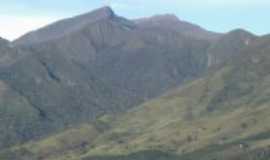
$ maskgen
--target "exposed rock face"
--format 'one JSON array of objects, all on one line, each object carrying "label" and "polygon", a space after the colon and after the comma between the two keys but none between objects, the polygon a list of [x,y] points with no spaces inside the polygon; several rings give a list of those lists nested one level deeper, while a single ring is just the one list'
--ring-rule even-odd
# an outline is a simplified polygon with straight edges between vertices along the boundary
[{"label": "exposed rock face", "polygon": [[163,15],[159,15],[148,18],[146,18],[138,19],[134,21],[139,27],[146,28],[156,28],[168,30],[169,29],[182,34],[189,37],[193,37],[193,38],[206,40],[213,41],[217,40],[220,36],[222,34],[219,34],[212,32],[206,30],[197,25],[184,21],[178,19],[178,17],[172,14],[167,14]]},{"label": "exposed rock face", "polygon": [[75,17],[59,21],[36,31],[31,32],[20,38],[14,42],[17,45],[21,45],[34,44],[56,39],[80,30],[83,28],[98,22],[98,21],[107,20],[114,18],[115,16],[114,12],[108,7],[103,7],[105,8],[101,8],[89,13]]},{"label": "exposed rock face", "polygon": [[256,39],[256,36],[254,35],[253,34],[241,29],[236,29],[220,37],[219,40],[212,44],[208,51],[208,66],[212,66],[215,65],[220,64],[233,57],[236,56],[241,53],[241,50],[246,47],[253,41]]},{"label": "exposed rock face", "polygon": [[[33,141],[24,145],[20,145],[0,152],[0,159],[10,160],[23,159],[48,159],[52,160],[59,159],[68,159],[72,157],[85,160],[120,160],[140,160],[153,159],[176,160],[182,159],[197,160],[221,159],[244,160],[248,159],[261,160],[268,159],[270,154],[269,149],[269,128],[266,122],[270,121],[269,115],[270,111],[269,105],[270,101],[270,87],[269,83],[270,79],[270,40],[269,36],[265,36],[253,41],[240,53],[231,60],[225,63],[219,68],[215,68],[203,76],[179,88],[175,88],[159,98],[153,99],[125,113],[121,113],[116,116],[107,115],[100,117],[97,121],[72,128],[51,136],[40,141]],[[7,89],[0,82],[0,91]],[[164,150],[164,154],[160,152]]]},{"label": "exposed rock face", "polygon": [[[0,62],[0,81],[3,87],[1,95],[7,96],[0,103],[0,132],[6,134],[0,134],[0,139],[11,139],[15,141],[0,141],[0,148],[15,143],[39,137],[68,126],[90,121],[101,115],[108,113],[118,113],[126,110],[151,98],[161,95],[169,89],[182,84],[186,81],[198,77],[207,70],[208,49],[212,42],[217,40],[220,35],[205,30],[199,27],[186,22],[180,21],[175,17],[166,15],[148,19],[132,21],[118,16],[109,8],[105,7],[83,15],[60,21],[25,35],[12,43],[3,42],[0,56],[6,61]],[[12,106],[7,109],[7,104]]]},{"label": "exposed rock face", "polygon": [[[146,100],[160,95],[171,88],[198,76],[205,71],[207,64],[206,51],[210,43],[207,37],[200,39],[182,34],[180,29],[152,26],[142,27],[134,22],[118,16],[109,8],[105,7],[83,15],[60,21],[25,35],[12,43],[4,44],[10,51],[1,53],[5,59],[11,59],[9,63],[0,68],[0,79],[3,83],[19,100],[14,102],[22,111],[24,107],[29,108],[27,114],[33,118],[24,115],[18,119],[12,119],[13,111],[6,111],[0,114],[5,120],[1,132],[7,132],[0,135],[3,140],[10,134],[12,139],[22,141],[38,137],[59,129],[82,122],[88,122],[105,113],[117,113],[128,109]],[[177,21],[177,19],[165,16],[163,21]],[[17,120],[24,123],[19,131]],[[13,143],[3,142],[1,146],[9,145]],[[4,130],[7,124],[11,130]],[[2,109],[5,105],[0,103]]]}]

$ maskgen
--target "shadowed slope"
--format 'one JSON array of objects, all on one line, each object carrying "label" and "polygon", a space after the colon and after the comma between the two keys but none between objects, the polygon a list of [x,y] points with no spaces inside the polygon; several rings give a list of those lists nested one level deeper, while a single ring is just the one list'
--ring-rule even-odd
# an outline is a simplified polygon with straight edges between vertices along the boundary
[{"label": "shadowed slope", "polygon": [[[241,159],[251,158],[256,160],[267,159],[269,155],[270,136],[269,131],[270,129],[267,122],[270,121],[269,94],[270,88],[269,84],[270,40],[267,35],[254,41],[232,60],[228,61],[222,68],[211,72],[199,79],[191,82],[179,88],[173,90],[161,97],[150,101],[130,110],[126,113],[114,117],[108,116],[100,117],[94,126],[101,129],[100,135],[84,139],[84,145],[70,149],[64,149],[64,152],[58,152],[42,158],[52,160],[61,159],[87,160],[96,159],[114,159],[114,157],[122,159],[137,159],[155,157],[162,157],[165,159],[183,159],[196,160],[199,158],[203,160],[215,159],[219,160],[228,159]],[[46,140],[15,147],[1,154],[1,156],[20,155],[22,151],[27,151],[25,156],[42,156],[41,147],[49,147],[45,150],[51,149]],[[76,129],[78,133],[91,124]],[[75,134],[71,137],[85,137],[81,134]],[[53,138],[60,139],[61,135],[51,137]],[[97,129],[92,129],[87,133],[91,133]],[[149,149],[152,154],[148,154]],[[65,147],[70,145],[66,143]]]},{"label": "shadowed slope", "polygon": [[[25,99],[34,112],[33,121],[22,114],[20,121],[31,121],[25,125],[20,125],[24,128],[18,132],[16,127],[19,123],[15,117],[6,121],[2,131],[7,133],[0,135],[5,140],[10,133],[18,136],[19,142],[42,137],[68,127],[91,121],[104,114],[114,114],[125,111],[147,100],[161,95],[168,90],[200,75],[207,69],[207,49],[210,44],[207,37],[200,39],[182,34],[181,31],[169,28],[141,28],[132,21],[119,17],[110,8],[106,7],[83,15],[57,22],[41,29],[34,31],[11,43],[7,47],[10,51],[0,53],[8,57],[16,53],[16,58],[3,62],[4,66],[0,68],[0,80],[18,94]],[[12,114],[16,117],[18,113],[8,112],[1,113],[1,118],[5,119]],[[24,109],[25,104],[18,101],[13,101],[20,107],[20,111]],[[42,123],[36,129],[36,118]],[[3,142],[2,146],[9,146],[15,142],[9,143]],[[12,130],[3,130],[8,125]]]}]

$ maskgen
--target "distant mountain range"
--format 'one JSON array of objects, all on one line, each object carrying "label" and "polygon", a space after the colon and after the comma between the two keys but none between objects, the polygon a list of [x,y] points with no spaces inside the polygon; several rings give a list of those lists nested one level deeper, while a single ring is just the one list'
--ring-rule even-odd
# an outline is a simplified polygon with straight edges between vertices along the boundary
[{"label": "distant mountain range", "polygon": [[206,30],[199,26],[180,20],[175,15],[160,15],[141,19],[131,20],[118,16],[108,7],[104,7],[86,14],[63,20],[27,34],[12,42],[0,39],[0,150],[0,160],[62,160],[66,159],[77,160],[96,160],[113,159],[136,160],[156,159],[165,160],[187,159],[192,160],[226,159],[239,160],[245,159],[266,160],[270,155],[269,127],[267,126],[269,109],[269,95],[270,39],[268,35],[260,37],[241,29],[237,29],[227,33],[216,33]]}]

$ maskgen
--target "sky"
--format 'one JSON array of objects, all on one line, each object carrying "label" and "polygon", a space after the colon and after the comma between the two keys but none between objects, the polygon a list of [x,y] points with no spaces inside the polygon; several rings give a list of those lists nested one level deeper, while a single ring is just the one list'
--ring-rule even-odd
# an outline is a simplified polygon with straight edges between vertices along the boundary
[{"label": "sky", "polygon": [[115,13],[122,16],[132,19],[135,18],[152,16],[152,15],[169,13],[178,16],[180,20],[188,21],[199,25],[209,30],[217,32],[226,32],[238,28],[243,28],[256,34],[261,35],[270,33],[270,0],[0,0],[1,3],[0,8],[0,37],[13,40],[26,33],[61,19],[70,17],[90,11],[103,6],[111,6]]}]

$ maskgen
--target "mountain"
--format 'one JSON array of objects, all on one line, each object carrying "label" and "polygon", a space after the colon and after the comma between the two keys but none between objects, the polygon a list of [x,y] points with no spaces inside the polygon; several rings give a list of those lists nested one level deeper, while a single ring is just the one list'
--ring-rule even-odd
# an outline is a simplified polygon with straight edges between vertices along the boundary
[{"label": "mountain", "polygon": [[75,17],[56,22],[50,25],[40,29],[37,31],[35,31],[28,33],[22,37],[17,40],[13,42],[18,45],[23,45],[35,43],[40,43],[46,41],[52,40],[53,39],[57,39],[71,33],[78,31],[83,28],[96,23],[99,21],[103,20],[107,20],[114,17],[115,16],[113,11],[108,7],[103,7],[105,8],[101,8],[89,13]]},{"label": "mountain", "polygon": [[227,33],[221,34],[208,31],[196,25],[180,20],[175,15],[161,15],[134,20],[130,20],[116,15],[108,6],[89,13],[60,21],[27,34],[12,42],[0,38],[0,159],[7,160],[102,160],[106,159],[143,160],[149,159],[172,160],[180,159],[197,160],[222,160],[226,159],[239,160],[251,159],[256,160],[267,160],[270,154],[269,127],[267,123],[269,119],[269,101],[270,35],[258,36],[241,29],[237,29]]},{"label": "mountain", "polygon": [[9,43],[9,41],[4,39],[0,37],[0,42],[1,46]]},{"label": "mountain", "polygon": [[241,50],[252,43],[257,37],[251,33],[242,29],[235,29],[237,30],[230,31],[230,32],[226,34],[221,36],[218,40],[211,45],[208,50],[208,66],[212,66],[215,65],[220,64],[227,61],[227,60],[232,58],[233,57],[237,56],[237,54],[241,53]]},{"label": "mountain", "polygon": [[269,83],[270,53],[270,36],[262,36],[253,41],[232,59],[229,60],[216,70],[210,70],[200,78],[174,89],[169,91],[160,97],[149,101],[116,116],[110,115],[106,115],[89,124],[84,124],[67,130],[40,141],[34,141],[21,146],[16,146],[0,153],[1,159],[38,159],[55,160],[61,159],[84,160],[96,160],[113,159],[136,160],[154,159],[169,160],[184,159],[195,160],[199,159],[204,160],[214,159],[219,160],[229,159],[234,160],[243,160],[247,159],[258,160],[264,160],[268,159],[270,154],[269,141],[270,136],[268,123],[270,110],[269,107],[269,94],[270,88]]},{"label": "mountain", "polygon": [[139,27],[147,29],[151,29],[155,28],[157,29],[172,30],[179,33],[189,37],[193,37],[197,39],[201,39],[206,40],[213,41],[217,39],[221,36],[220,34],[208,31],[204,29],[199,26],[185,21],[179,20],[180,19],[176,16],[172,14],[167,14],[163,15],[158,15],[148,18],[146,18],[136,19],[135,22]]},{"label": "mountain", "polygon": [[[140,22],[126,19],[116,15],[108,6],[89,13],[60,21],[25,35],[13,42],[4,43],[9,52],[0,52],[11,60],[3,62],[4,66],[0,66],[0,80],[5,86],[2,92],[4,96],[0,102],[1,116],[0,131],[0,149],[19,143],[42,138],[70,127],[93,121],[104,114],[120,114],[148,100],[159,96],[168,90],[201,76],[207,69],[207,52],[212,43],[218,39],[212,40],[213,33],[192,25],[179,21],[178,27],[159,27],[152,25],[146,27]],[[196,30],[196,34],[186,34],[189,27],[191,31]],[[222,34],[213,34],[218,38]],[[143,21],[147,23],[153,18]],[[168,21],[173,21],[168,17]]]},{"label": "mountain", "polygon": [[195,37],[198,39],[217,39],[220,35],[220,34],[208,31],[207,31],[199,26],[184,21],[180,21],[175,15],[161,15],[155,16],[148,18],[144,18],[133,20],[128,20],[124,18],[117,16],[110,7],[105,7],[98,9],[86,14],[63,20],[57,22],[33,32],[28,33],[13,42],[17,45],[25,45],[34,44],[60,38],[75,32],[79,32],[82,28],[86,28],[90,25],[95,25],[101,21],[106,21],[111,20],[116,21],[121,23],[125,29],[130,29],[136,27],[147,29],[160,28],[158,29],[172,30],[179,33],[183,34],[187,36]]}]

